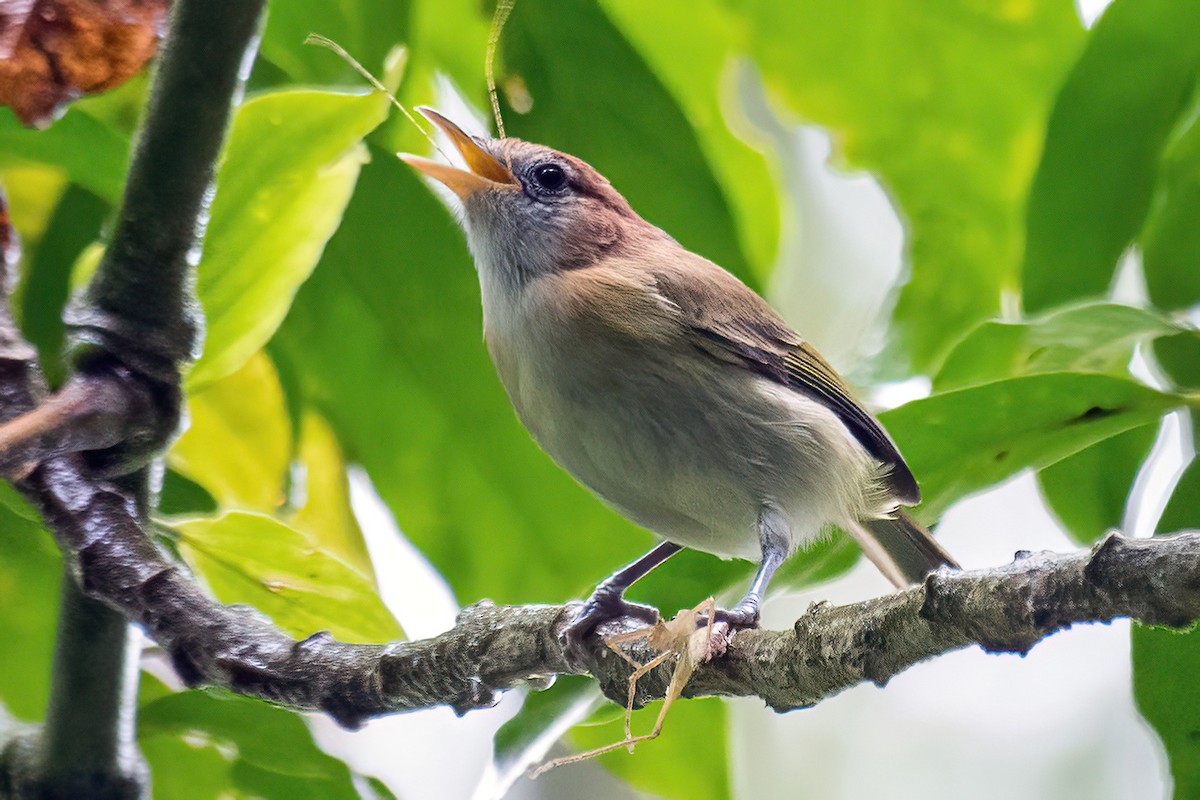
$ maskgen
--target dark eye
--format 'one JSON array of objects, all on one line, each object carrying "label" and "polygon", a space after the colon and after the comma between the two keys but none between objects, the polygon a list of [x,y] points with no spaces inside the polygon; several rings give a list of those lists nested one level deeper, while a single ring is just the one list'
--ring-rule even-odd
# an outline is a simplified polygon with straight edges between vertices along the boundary
[{"label": "dark eye", "polygon": [[549,192],[558,192],[565,188],[568,182],[565,170],[559,165],[552,163],[542,163],[533,167],[530,174],[537,188]]}]

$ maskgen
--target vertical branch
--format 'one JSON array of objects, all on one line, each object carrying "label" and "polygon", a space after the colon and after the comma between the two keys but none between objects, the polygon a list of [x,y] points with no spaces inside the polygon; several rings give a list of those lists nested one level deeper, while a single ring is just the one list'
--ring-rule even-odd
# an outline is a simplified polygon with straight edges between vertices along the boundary
[{"label": "vertical branch", "polygon": [[256,33],[264,0],[178,0],[173,10],[170,31],[162,53],[112,241],[81,302],[72,306],[67,320],[78,356],[86,357],[93,346],[120,359],[126,365],[170,385],[176,381],[180,364],[194,357],[199,339],[200,313],[194,291],[194,269],[205,224],[215,168],[233,106],[240,98],[241,83],[257,48]]},{"label": "vertical branch", "polygon": [[137,661],[130,652],[128,620],[112,608],[83,594],[68,569],[63,579],[50,699],[40,743],[36,751],[36,775],[43,797],[139,797],[147,774],[136,748],[134,721],[137,687]]},{"label": "vertical branch", "polygon": [[[88,439],[85,456],[53,454],[17,482],[18,487],[43,510],[61,545],[70,538],[65,528],[75,514],[98,500],[124,526],[91,525],[86,532],[90,547],[132,531],[138,546],[154,550],[141,536],[150,503],[146,476],[177,429],[182,402],[181,372],[198,348],[201,316],[194,289],[196,268],[218,156],[241,86],[257,47],[256,34],[265,0],[176,0],[130,171],[115,233],[91,283],[66,313],[75,372],[67,381],[93,400],[103,424]],[[63,588],[49,708],[42,729],[12,739],[0,753],[0,798],[141,798],[148,794],[146,769],[137,754],[135,734],[136,664],[128,652],[129,625],[115,609],[87,596],[97,587],[84,582],[88,555],[65,548],[69,566]],[[45,392],[35,353],[12,323],[5,282],[0,297],[0,402],[0,423],[37,405]],[[15,266],[15,244],[0,202],[0,268]]]},{"label": "vertical branch", "polygon": [[[5,743],[0,758],[0,797],[77,798],[82,797],[120,800],[145,796],[146,769],[137,752],[133,724],[137,683],[137,664],[129,655],[129,624],[126,618],[107,605],[83,595],[70,568],[64,572],[49,705],[42,731],[25,731]],[[34,349],[25,341],[13,320],[7,294],[18,259],[18,244],[7,215],[7,204],[0,194],[0,285],[6,290],[0,293],[0,421],[8,420],[34,407],[46,391]]]}]

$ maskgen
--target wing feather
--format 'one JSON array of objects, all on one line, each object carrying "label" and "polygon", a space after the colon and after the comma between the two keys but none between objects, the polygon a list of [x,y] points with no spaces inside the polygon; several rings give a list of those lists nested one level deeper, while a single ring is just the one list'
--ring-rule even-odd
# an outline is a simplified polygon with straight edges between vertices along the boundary
[{"label": "wing feather", "polygon": [[891,467],[888,477],[889,486],[901,501],[910,505],[920,502],[920,492],[916,480],[893,441],[879,422],[857,402],[849,388],[830,364],[784,322],[768,304],[736,278],[714,264],[697,256],[685,280],[677,269],[655,270],[654,275],[657,291],[678,313],[682,321],[695,336],[697,346],[715,358],[739,364],[822,403],[833,411],[869,453]]}]

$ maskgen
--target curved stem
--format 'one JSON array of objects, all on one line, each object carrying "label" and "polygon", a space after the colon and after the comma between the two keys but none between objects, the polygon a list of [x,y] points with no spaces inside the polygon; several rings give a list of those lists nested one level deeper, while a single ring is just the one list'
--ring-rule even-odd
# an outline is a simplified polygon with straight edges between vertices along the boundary
[{"label": "curved stem", "polygon": [[131,417],[130,409],[137,397],[123,386],[111,380],[87,379],[69,381],[59,391],[31,410],[0,424],[0,474],[19,477],[28,473],[38,463],[61,453],[103,449],[118,444],[125,434],[125,421]]}]

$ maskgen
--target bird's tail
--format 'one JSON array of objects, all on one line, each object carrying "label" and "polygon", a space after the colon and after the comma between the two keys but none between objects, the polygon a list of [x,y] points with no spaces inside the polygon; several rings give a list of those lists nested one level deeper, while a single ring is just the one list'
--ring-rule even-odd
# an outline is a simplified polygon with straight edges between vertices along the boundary
[{"label": "bird's tail", "polygon": [[858,542],[867,556],[898,588],[921,581],[925,575],[942,566],[960,567],[951,555],[933,539],[932,534],[901,508],[889,517],[866,520],[847,525],[847,530]]}]

